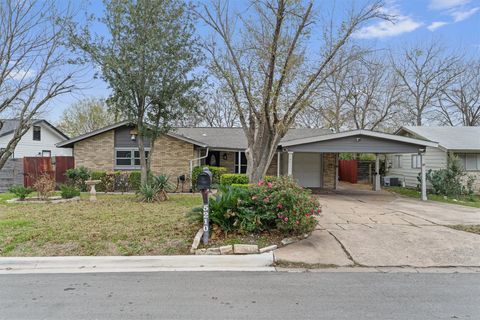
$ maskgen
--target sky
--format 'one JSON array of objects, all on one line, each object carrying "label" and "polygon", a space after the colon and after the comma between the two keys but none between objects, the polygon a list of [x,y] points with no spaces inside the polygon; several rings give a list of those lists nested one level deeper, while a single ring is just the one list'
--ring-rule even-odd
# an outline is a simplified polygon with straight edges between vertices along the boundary
[{"label": "sky", "polygon": [[[395,17],[395,22],[381,21],[373,21],[364,26],[354,35],[354,39],[358,44],[379,49],[391,49],[395,51],[414,43],[427,43],[431,41],[439,41],[448,49],[464,54],[470,58],[480,58],[480,0],[385,0],[384,12]],[[109,94],[108,85],[101,80],[93,78],[95,71],[92,66],[81,73],[82,89],[73,93],[60,97],[44,112],[43,117],[55,123],[58,121],[63,111],[71,105],[84,98],[106,98]],[[368,0],[339,0],[335,1],[323,0],[314,0],[314,5],[322,17],[331,18],[338,24],[345,16],[345,10],[352,6],[359,7]],[[81,9],[80,16],[85,12],[98,14],[103,12],[102,0],[91,0]],[[248,0],[231,0],[233,10],[247,10]],[[199,22],[197,22],[197,31],[201,37],[206,36],[210,32],[206,26]],[[102,33],[101,28],[92,31]],[[207,4],[209,0],[198,0]],[[58,0],[60,4],[64,0]]]}]

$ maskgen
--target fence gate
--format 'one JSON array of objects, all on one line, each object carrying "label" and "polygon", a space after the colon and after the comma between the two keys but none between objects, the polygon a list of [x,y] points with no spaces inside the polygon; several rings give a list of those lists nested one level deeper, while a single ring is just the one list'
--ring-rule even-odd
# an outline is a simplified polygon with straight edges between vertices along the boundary
[{"label": "fence gate", "polygon": [[339,160],[339,179],[340,181],[344,181],[352,183],[356,183],[358,182],[357,178],[358,162],[357,160]]},{"label": "fence gate", "polygon": [[30,187],[34,184],[36,179],[40,176],[47,173],[50,177],[54,178],[57,184],[61,184],[66,182],[65,172],[69,169],[74,167],[74,158],[70,156],[57,156],[52,158],[50,157],[23,157],[24,179],[24,187]]}]

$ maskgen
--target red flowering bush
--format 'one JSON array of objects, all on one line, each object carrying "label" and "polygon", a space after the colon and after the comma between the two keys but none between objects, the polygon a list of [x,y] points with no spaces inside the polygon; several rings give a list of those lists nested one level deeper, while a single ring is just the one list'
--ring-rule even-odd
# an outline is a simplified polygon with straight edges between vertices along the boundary
[{"label": "red flowering bush", "polygon": [[321,211],[318,200],[311,196],[310,190],[302,188],[291,179],[285,177],[266,182],[261,181],[255,186],[250,187],[237,205],[237,214],[241,229],[251,232],[259,232],[276,228],[286,234],[293,235],[297,235],[311,232],[315,228],[316,222],[315,217],[319,215]]},{"label": "red flowering bush", "polygon": [[[256,185],[251,185],[247,188],[237,188],[230,186],[221,186],[218,193],[210,200],[210,221],[217,225],[225,232],[239,232],[260,233],[264,231],[278,230],[287,235],[299,235],[308,233],[314,230],[316,223],[315,217],[319,215],[321,210],[317,199],[311,196],[310,190],[302,188],[291,179],[285,177],[266,181],[261,181]],[[202,221],[202,208],[195,208],[188,216],[193,221]]]}]

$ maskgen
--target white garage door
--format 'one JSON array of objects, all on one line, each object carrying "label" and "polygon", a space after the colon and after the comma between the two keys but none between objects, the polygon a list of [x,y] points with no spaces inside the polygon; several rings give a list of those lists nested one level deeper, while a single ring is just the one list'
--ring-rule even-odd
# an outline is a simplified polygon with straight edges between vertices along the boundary
[{"label": "white garage door", "polygon": [[322,166],[321,161],[321,154],[317,153],[299,153],[295,152],[293,155],[293,176],[298,182],[301,186],[308,187],[312,187],[316,188],[321,187],[321,170]]}]

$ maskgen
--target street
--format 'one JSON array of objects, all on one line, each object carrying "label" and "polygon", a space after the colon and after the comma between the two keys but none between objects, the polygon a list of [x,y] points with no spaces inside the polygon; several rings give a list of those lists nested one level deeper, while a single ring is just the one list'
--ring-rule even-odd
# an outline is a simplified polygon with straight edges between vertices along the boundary
[{"label": "street", "polygon": [[480,315],[480,275],[470,273],[350,273],[320,272],[298,273],[276,272],[154,272],[150,273],[54,274],[0,275],[0,319],[250,319],[454,319],[478,319]]}]

